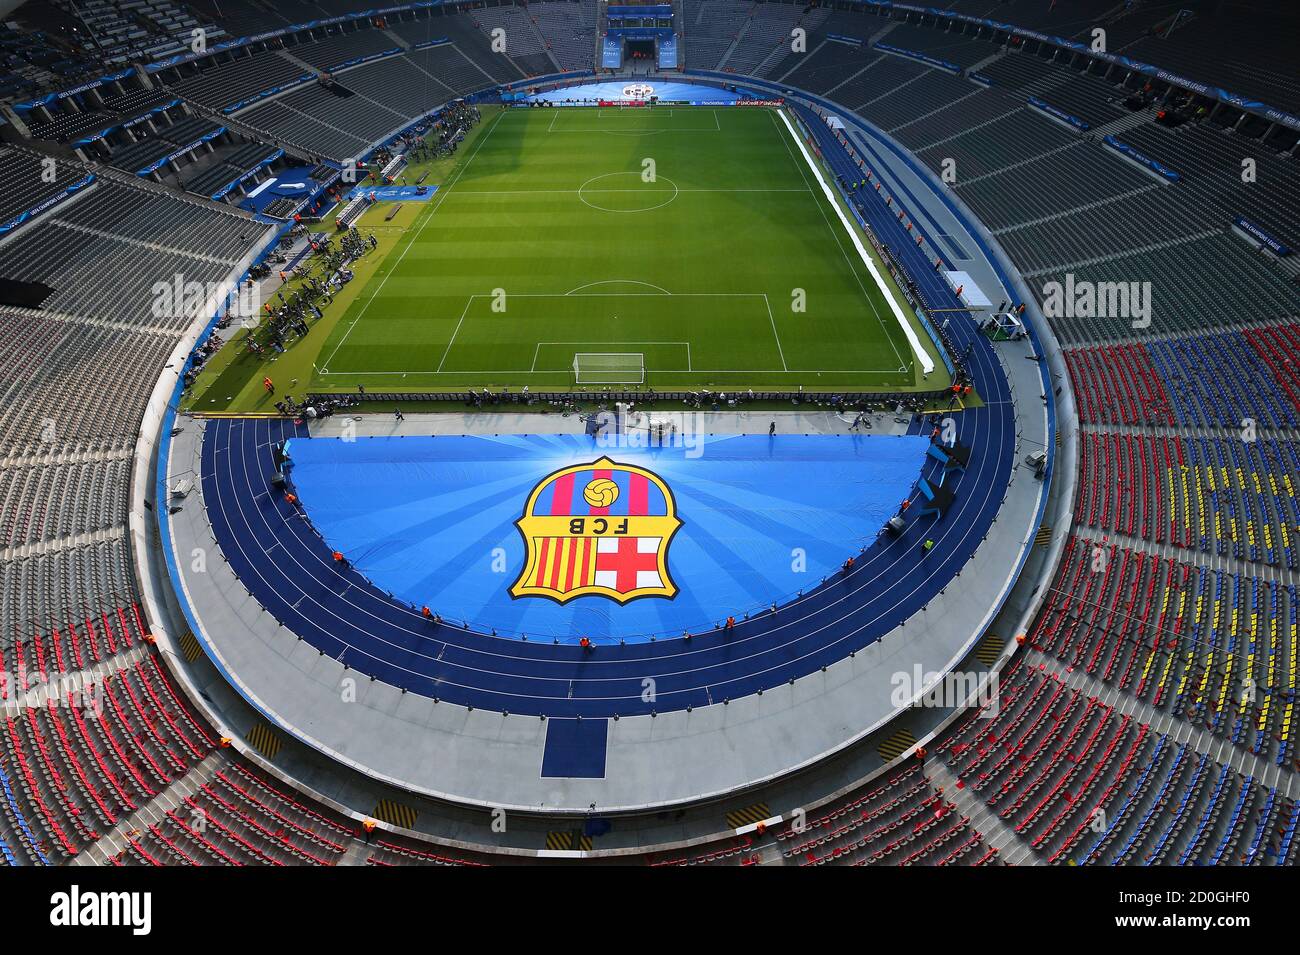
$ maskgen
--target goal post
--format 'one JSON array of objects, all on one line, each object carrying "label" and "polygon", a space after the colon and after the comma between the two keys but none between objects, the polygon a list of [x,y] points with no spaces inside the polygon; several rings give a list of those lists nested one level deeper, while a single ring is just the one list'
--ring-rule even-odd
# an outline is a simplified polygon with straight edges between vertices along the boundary
[{"label": "goal post", "polygon": [[640,385],[645,383],[645,365],[643,353],[575,353],[573,363],[573,371],[576,384],[621,384]]}]

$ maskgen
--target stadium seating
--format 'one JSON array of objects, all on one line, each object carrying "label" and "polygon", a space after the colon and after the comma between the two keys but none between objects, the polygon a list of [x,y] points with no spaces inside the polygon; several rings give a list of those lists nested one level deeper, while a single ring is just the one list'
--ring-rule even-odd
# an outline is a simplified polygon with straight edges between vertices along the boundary
[{"label": "stadium seating", "polygon": [[790,31],[799,21],[802,12],[801,8],[782,4],[756,4],[750,11],[743,33],[730,56],[720,64],[721,68],[744,74],[758,73],[761,64],[774,54],[781,54],[790,48],[791,40]]},{"label": "stadium seating", "polygon": [[596,14],[596,0],[544,0],[529,5],[529,10],[535,18],[535,23],[558,67],[563,71],[590,69],[594,47]]},{"label": "stadium seating", "polygon": [[[1192,4],[1193,16],[1172,32],[1141,36],[1124,50],[1135,59],[1153,62],[1184,75],[1194,75],[1210,83],[1265,100],[1280,108],[1295,112],[1300,106],[1300,87],[1292,67],[1293,49],[1287,38],[1293,24],[1282,8],[1271,10],[1240,2],[1222,4]],[[1226,48],[1250,49],[1249,57],[1226,57],[1219,55]]]},{"label": "stadium seating", "polygon": [[53,166],[56,174],[53,181],[47,182],[41,174],[42,168],[41,156],[19,149],[7,148],[0,150],[0,173],[7,185],[0,203],[0,221],[7,221],[59,194],[85,176],[85,172],[64,163]]},{"label": "stadium seating", "polygon": [[90,74],[97,67],[94,58],[70,50],[54,41],[48,33],[41,29],[27,31],[12,28],[10,20],[0,24],[0,97],[22,99],[54,92]]},{"label": "stadium seating", "polygon": [[[652,864],[854,864],[989,865],[1005,861],[1008,843],[1023,847],[1039,861],[1051,864],[1199,864],[1282,865],[1294,863],[1297,803],[1270,786],[1124,712],[1123,706],[1088,692],[1096,684],[1040,666],[1037,648],[1028,662],[1019,663],[1003,675],[995,700],[973,710],[935,744],[933,755],[877,779],[868,788],[808,813],[804,824],[785,823],[755,835],[733,857],[723,842],[694,849],[694,856],[653,860]],[[977,808],[997,831],[973,829],[965,807]],[[989,846],[990,836],[1006,834],[1001,850]]]},{"label": "stadium seating", "polygon": [[[299,147],[314,155],[320,155],[339,160],[364,154],[372,143],[410,123],[414,119],[362,95],[341,97],[326,87],[312,83],[281,98],[255,107],[240,118],[255,128],[272,130],[284,141]],[[357,72],[372,70],[381,63],[359,67]],[[353,83],[352,72],[342,76],[343,83]]]},{"label": "stadium seating", "polygon": [[278,154],[275,148],[262,143],[249,143],[226,155],[218,162],[192,173],[186,169],[182,185],[187,191],[206,198],[215,194],[220,190],[241,179]]},{"label": "stadium seating", "polygon": [[310,42],[303,42],[288,48],[286,52],[319,70],[328,71],[356,58],[370,56],[397,49],[398,45],[393,36],[385,31],[376,29],[360,29],[330,34]]},{"label": "stadium seating", "polygon": [[531,15],[518,6],[506,5],[472,11],[470,16],[485,36],[490,37],[497,31],[502,31],[505,44],[504,54],[526,76],[537,76],[557,72],[559,68],[553,57],[547,51],[545,42]]},{"label": "stadium seating", "polygon": [[151,290],[161,276],[185,275],[185,281],[219,284],[225,280],[241,250],[265,229],[246,219],[177,200],[153,196],[107,181],[86,191],[80,199],[65,204],[27,229],[22,242],[9,242],[0,248],[0,271],[10,278],[47,284],[55,291],[41,303],[45,309],[70,315],[94,316],[129,325],[184,327],[188,316],[156,315],[139,307],[154,300]]},{"label": "stadium seating", "polygon": [[302,81],[311,71],[274,50],[246,55],[233,54],[226,62],[207,64],[196,73],[185,71],[172,84],[175,89],[187,98],[216,109],[245,100],[272,88]]},{"label": "stadium seating", "polygon": [[710,2],[683,2],[680,33],[684,37],[687,65],[691,68],[705,70],[722,69],[727,55],[738,38],[748,25],[747,16],[755,4],[742,0],[710,0]]},{"label": "stadium seating", "polygon": [[782,822],[766,832],[748,835],[684,853],[667,853],[649,857],[650,866],[746,865],[779,863],[803,866],[845,865],[952,866],[998,865],[998,851],[987,844],[984,837],[919,767],[915,765],[876,779],[870,786],[818,807],[796,821]]}]

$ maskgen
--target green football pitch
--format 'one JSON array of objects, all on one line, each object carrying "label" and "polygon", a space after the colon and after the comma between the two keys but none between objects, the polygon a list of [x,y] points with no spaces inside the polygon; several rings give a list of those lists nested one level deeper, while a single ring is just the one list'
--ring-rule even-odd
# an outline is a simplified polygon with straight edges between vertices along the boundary
[{"label": "green football pitch", "polygon": [[771,108],[658,107],[651,109],[503,109],[486,117],[433,197],[413,210],[413,219],[362,283],[315,352],[310,377],[312,390],[410,392],[530,386],[533,390],[573,389],[575,354],[628,353],[644,364],[646,384],[658,390],[697,388],[885,390],[921,388],[923,364],[913,351],[918,341],[937,368],[923,386],[942,387],[943,366],[883,267],[868,268],[785,118]]}]

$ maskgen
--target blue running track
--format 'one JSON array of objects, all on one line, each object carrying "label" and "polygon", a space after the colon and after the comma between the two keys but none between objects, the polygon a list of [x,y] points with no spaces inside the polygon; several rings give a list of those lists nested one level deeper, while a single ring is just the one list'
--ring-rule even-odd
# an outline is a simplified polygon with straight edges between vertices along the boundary
[{"label": "blue running track", "polygon": [[[464,705],[530,715],[606,717],[703,706],[766,689],[813,672],[869,645],[925,605],[971,557],[997,513],[1007,488],[1015,444],[1009,405],[999,403],[958,414],[959,440],[973,449],[967,472],[956,480],[957,499],[939,524],[912,515],[907,534],[873,543],[848,575],[841,574],[777,610],[738,622],[734,629],[644,643],[602,646],[587,656],[572,640],[546,643],[486,635],[457,626],[429,623],[415,609],[383,592],[354,569],[338,569],[330,548],[303,516],[268,485],[274,466],[272,447],[289,437],[306,437],[306,429],[287,419],[211,420],[201,449],[204,499],[217,541],[244,586],[275,618],[315,647],[359,671],[410,691]],[[993,372],[997,360],[977,348],[975,364]],[[641,700],[646,678],[655,680],[655,704]],[[923,559],[918,546],[926,536],[937,540],[935,549]],[[930,460],[923,471],[933,479],[939,464]],[[990,382],[994,402],[998,385]]]}]

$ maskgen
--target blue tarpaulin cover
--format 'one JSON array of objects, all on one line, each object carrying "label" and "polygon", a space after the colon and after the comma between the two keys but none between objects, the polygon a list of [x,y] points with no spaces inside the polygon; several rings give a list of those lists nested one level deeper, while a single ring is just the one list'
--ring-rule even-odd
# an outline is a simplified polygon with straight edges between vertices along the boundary
[{"label": "blue tarpaulin cover", "polygon": [[742,98],[739,93],[721,88],[670,81],[634,79],[614,82],[601,82],[561,88],[529,95],[527,99],[533,102],[546,102],[558,104],[568,101],[618,101],[622,100],[643,101],[653,96],[665,101],[705,104],[711,103],[730,104]]},{"label": "blue tarpaulin cover", "polygon": [[[427,605],[447,619],[533,638],[585,635],[600,643],[670,637],[711,628],[727,617],[765,609],[814,587],[875,538],[917,480],[929,442],[925,437],[848,434],[825,436],[702,436],[698,446],[622,446],[586,435],[454,436],[290,439],[291,478],[309,519],[331,547],[341,551],[370,581],[416,607]],[[591,593],[560,601],[543,595],[511,596],[530,560],[530,548],[516,526],[537,489],[536,513],[569,515],[613,521],[630,514],[658,520],[670,509],[681,523],[669,537],[663,564],[675,594],[638,596],[625,602]],[[596,494],[614,500],[604,508],[583,501],[584,490],[594,483]],[[547,478],[573,467],[567,483]],[[573,563],[586,559],[580,549],[572,551]]]},{"label": "blue tarpaulin cover", "polygon": [[347,194],[346,199],[350,200],[362,195],[370,195],[379,201],[426,201],[432,198],[439,187],[435,185],[418,186],[414,185],[389,185],[385,186],[360,184],[356,186]]}]

